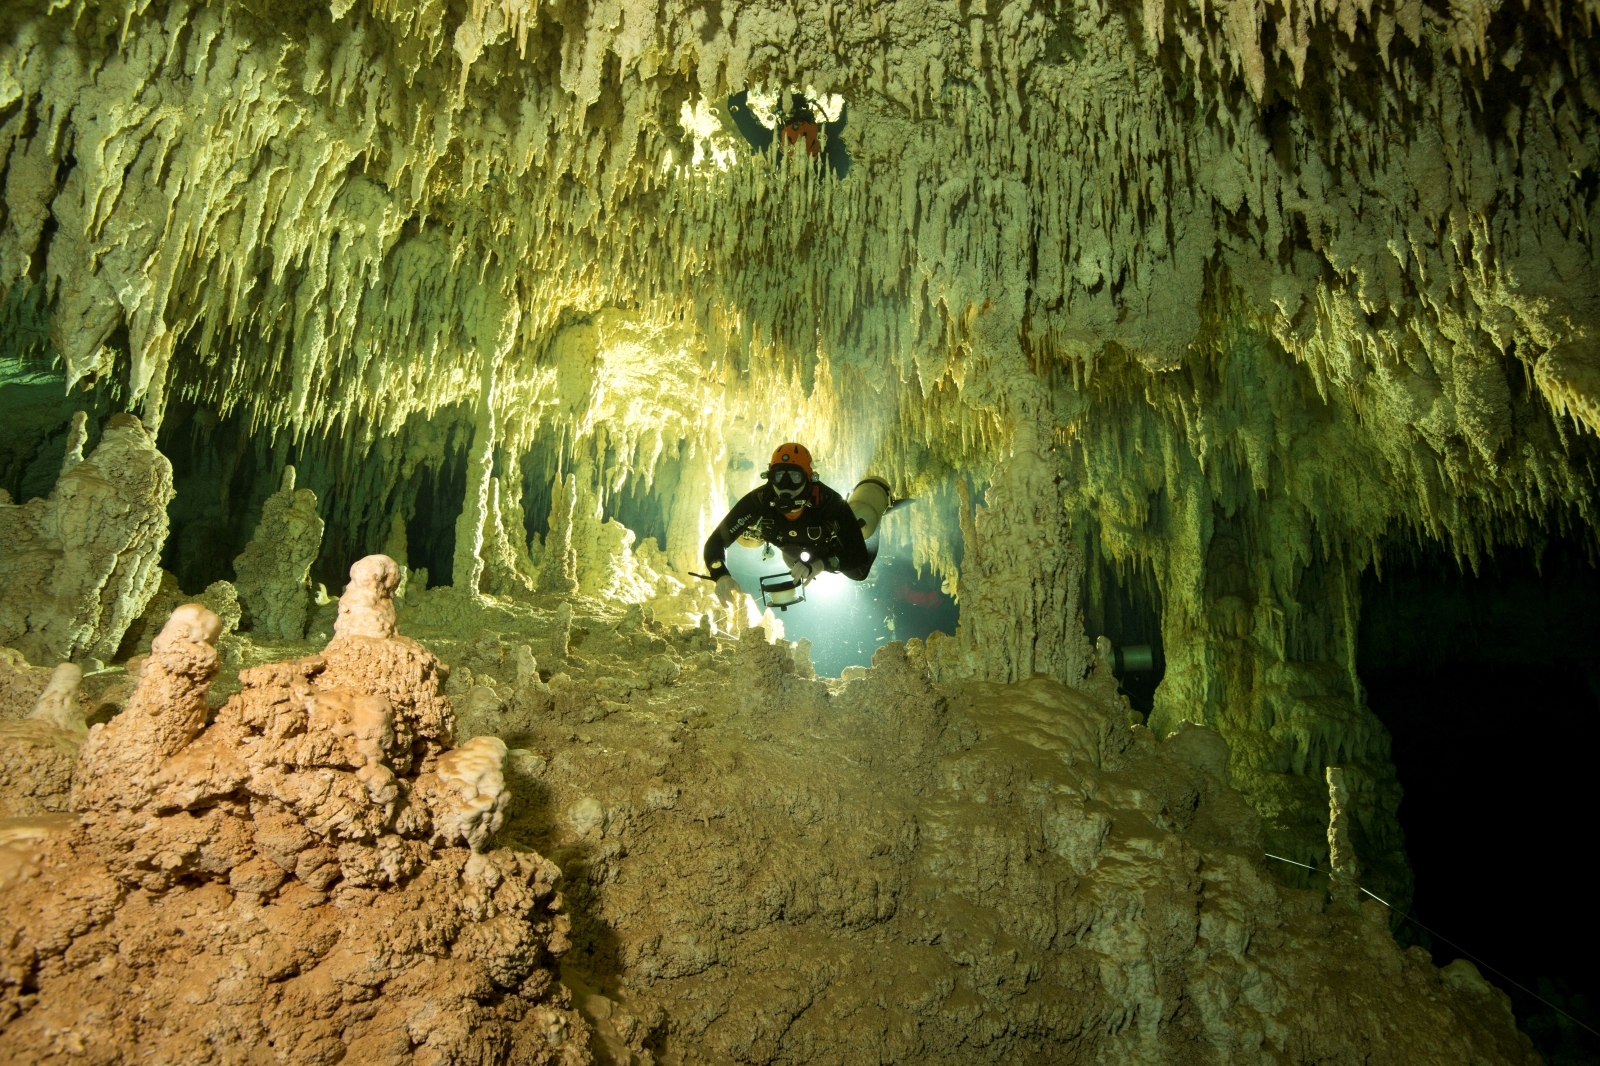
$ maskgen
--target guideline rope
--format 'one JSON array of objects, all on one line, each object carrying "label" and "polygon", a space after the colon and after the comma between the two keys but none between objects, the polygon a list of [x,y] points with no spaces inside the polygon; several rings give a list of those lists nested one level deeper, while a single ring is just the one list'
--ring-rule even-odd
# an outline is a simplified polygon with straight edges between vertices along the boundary
[{"label": "guideline rope", "polygon": [[[1480,966],[1500,976],[1506,981],[1593,1035],[1600,1036],[1600,1032],[1544,998],[1459,945],[1435,931],[1407,913],[1402,915],[1402,920],[1411,922],[1472,960]],[[1264,853],[1267,857],[1295,865],[1319,873],[1313,866],[1270,853]],[[1393,910],[1392,906],[1363,886],[1360,890],[1387,908]]]}]

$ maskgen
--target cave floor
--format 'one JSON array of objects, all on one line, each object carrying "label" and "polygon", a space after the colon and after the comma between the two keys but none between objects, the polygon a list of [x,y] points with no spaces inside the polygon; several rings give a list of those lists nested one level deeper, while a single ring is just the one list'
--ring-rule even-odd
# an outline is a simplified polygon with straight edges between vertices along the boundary
[{"label": "cave floor", "polygon": [[[552,606],[468,598],[440,589],[400,609],[400,629],[451,665],[447,689],[457,712],[456,740],[493,733],[509,744],[508,777],[514,797],[499,843],[537,850],[560,866],[574,945],[561,961],[562,979],[592,1026],[595,1061],[631,1064],[1031,1062],[1534,1062],[1502,996],[1466,965],[1437,970],[1422,950],[1396,947],[1383,907],[1331,907],[1324,892],[1283,887],[1262,856],[1259,819],[1224,781],[1228,751],[1216,733],[1193,727],[1158,741],[1103,677],[1081,690],[1040,678],[1010,686],[930,684],[916,643],[890,645],[842,679],[817,679],[795,648],[756,626],[739,637],[660,623],[597,601],[576,600],[564,655]],[[225,636],[224,669],[210,690],[214,706],[238,688],[239,668],[318,653],[332,618],[324,607],[307,642],[267,645]],[[117,694],[120,669],[93,675],[92,692]]]}]

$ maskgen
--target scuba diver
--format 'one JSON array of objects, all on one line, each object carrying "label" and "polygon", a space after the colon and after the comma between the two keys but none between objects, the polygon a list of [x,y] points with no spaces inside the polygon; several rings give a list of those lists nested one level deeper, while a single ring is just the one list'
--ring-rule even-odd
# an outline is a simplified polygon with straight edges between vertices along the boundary
[{"label": "scuba diver", "polygon": [[820,127],[814,113],[809,105],[804,103],[796,108],[779,132],[785,148],[792,147],[803,141],[809,156],[816,157],[822,148],[819,142]]},{"label": "scuba diver", "polygon": [[827,121],[819,107],[800,93],[787,93],[787,106],[778,110],[775,129],[767,127],[749,106],[747,90],[732,94],[726,101],[729,115],[736,129],[746,142],[759,153],[765,152],[777,139],[780,151],[789,151],[802,144],[808,157],[822,161],[836,177],[843,178],[848,173],[852,161],[842,135],[847,122],[848,106],[840,106],[836,120]]},{"label": "scuba diver", "polygon": [[766,482],[741,498],[706,540],[703,558],[719,599],[730,605],[743,591],[726,568],[726,551],[736,540],[752,547],[763,542],[778,548],[797,588],[825,570],[838,572],[857,582],[867,578],[877,552],[867,544],[891,503],[889,484],[872,476],[857,484],[848,501],[817,478],[808,449],[790,441],[777,447],[763,476]]}]

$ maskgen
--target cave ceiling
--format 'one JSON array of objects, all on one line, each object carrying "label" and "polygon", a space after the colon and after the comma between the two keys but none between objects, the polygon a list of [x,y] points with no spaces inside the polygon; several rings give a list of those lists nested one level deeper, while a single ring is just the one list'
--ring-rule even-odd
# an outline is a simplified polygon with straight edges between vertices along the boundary
[{"label": "cave ceiling", "polygon": [[[0,335],[13,379],[56,365],[70,391],[108,395],[157,434],[174,404],[202,404],[270,439],[337,440],[348,465],[380,455],[373,484],[442,445],[430,419],[463,418],[472,444],[456,580],[477,583],[490,513],[517,514],[517,463],[538,443],[602,500],[674,464],[665,554],[687,566],[746,471],[778,437],[803,436],[831,477],[873,471],[938,506],[913,511],[900,534],[962,599],[968,649],[992,639],[1004,681],[1082,661],[1070,611],[1077,583],[1050,580],[1076,544],[1105,572],[1153,574],[1168,662],[1155,720],[1215,723],[1234,744],[1233,778],[1263,813],[1315,809],[1320,766],[1350,763],[1380,854],[1401,855],[1386,735],[1364,707],[1353,665],[1360,575],[1398,541],[1437,543],[1470,565],[1499,544],[1594,528],[1594,431],[1600,428],[1600,318],[1593,249],[1600,104],[1592,3],[1052,2],[710,3],[357,0],[211,3],[13,0],[0,11]],[[730,121],[728,95],[794,90],[844,104],[847,174],[791,151],[754,151]]]},{"label": "cave ceiling", "polygon": [[[1257,469],[1280,444],[1211,410],[1283,400],[1284,382],[1245,398],[1219,362],[1244,347],[1299,368],[1291,382],[1350,412],[1392,466],[1493,511],[1530,510],[1572,486],[1565,463],[1564,428],[1533,440],[1552,408],[1589,423],[1590,201],[1596,143],[1588,7],[1464,5],[1069,5],[893,3],[841,6],[345,2],[331,4],[9,4],[0,63],[0,164],[6,178],[0,270],[12,338],[47,342],[75,384],[124,370],[127,392],[153,427],[175,391],[249,409],[258,426],[395,428],[408,413],[490,396],[520,425],[574,417],[574,387],[554,382],[561,329],[604,308],[620,308],[664,337],[661,364],[680,367],[669,396],[691,420],[708,393],[814,390],[819,369],[834,381],[835,409],[890,422],[899,404],[866,401],[886,380],[922,393],[948,377],[976,410],[1004,410],[1008,388],[970,326],[979,310],[1002,316],[1036,373],[1064,377],[1056,420],[1065,428],[1093,418],[1096,379],[1121,374],[1201,458],[1232,449]],[[758,159],[734,136],[722,102],[731,90],[780,83],[844,97],[852,172],[841,181],[793,156]],[[1425,501],[1418,518],[1449,526],[1449,504]],[[983,447],[960,437],[937,447],[958,457]]]}]

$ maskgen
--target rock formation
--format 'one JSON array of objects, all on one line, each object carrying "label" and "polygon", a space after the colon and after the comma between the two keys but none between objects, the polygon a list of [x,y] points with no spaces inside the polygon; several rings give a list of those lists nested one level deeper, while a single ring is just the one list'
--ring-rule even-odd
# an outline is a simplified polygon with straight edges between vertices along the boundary
[{"label": "rock formation", "polygon": [[215,581],[198,594],[191,596],[183,592],[175,575],[162,569],[157,592],[152,596],[143,613],[130,628],[125,637],[125,648],[130,645],[133,654],[148,654],[152,642],[174,610],[186,603],[198,603],[218,616],[222,637],[235,633],[243,616],[236,588],[230,581]]},{"label": "rock formation", "polygon": [[[732,671],[720,624],[745,632],[694,578],[700,543],[785,437],[805,440],[831,486],[872,472],[912,502],[886,518],[879,548],[937,576],[962,611],[955,633],[928,641],[906,685],[1059,684],[1123,717],[1081,614],[1101,593],[1139,599],[1166,663],[1147,722],[1157,748],[1203,727],[1227,744],[1226,780],[1260,817],[1267,848],[1325,872],[1331,863],[1404,911],[1411,894],[1397,766],[1357,675],[1362,579],[1416,543],[1473,569],[1500,547],[1568,536],[1593,548],[1600,509],[1600,197],[1600,7],[1578,4],[1145,0],[875,0],[871,3],[339,0],[303,5],[7,0],[0,14],[0,642],[49,667],[139,650],[179,604],[165,598],[125,649],[125,631],[154,595],[173,479],[155,439],[218,503],[186,524],[185,582],[215,589],[236,555],[237,593],[253,641],[303,641],[313,582],[335,586],[348,562],[390,543],[440,588],[406,593],[407,626],[449,655],[473,731],[607,722],[666,686],[662,643],[687,679]],[[354,775],[420,774],[465,805],[450,834],[473,836],[494,816],[490,745],[436,781],[450,731],[431,656],[369,610],[302,666],[246,666],[239,707],[208,725],[198,680],[161,674],[190,717],[178,731],[245,737],[266,693],[346,689],[389,702],[397,738],[391,751],[373,703],[320,697]],[[1135,1001],[1136,974],[1106,993],[1107,1011],[1017,1024],[1097,1032],[1222,1032],[1193,1013],[1248,1000],[1253,979],[1211,986],[1176,953],[1143,971],[1203,995]],[[731,1058],[805,1057],[814,981],[738,1039],[715,1035],[714,1006],[677,1026]],[[752,645],[739,653],[764,672],[728,713],[755,716],[783,695],[827,707],[796,657]],[[1233,883],[1268,911],[1321,884],[1288,867]],[[824,114],[817,158],[776,131],[795,94]],[[1182,833],[1161,836],[1158,882],[1194,902]],[[4,717],[23,717],[45,682],[4,660],[19,696],[0,691]],[[546,663],[512,678],[515,657],[469,650],[508,635]],[[1433,993],[1435,977],[1376,947],[1371,964]],[[605,619],[625,603],[648,605],[659,622],[616,634]],[[1311,919],[1271,949],[1316,954]],[[198,822],[253,801],[244,778]],[[594,663],[613,636],[634,653],[628,664]],[[1012,914],[1059,913],[1040,890]],[[586,836],[616,826],[584,802]],[[1335,932],[1357,918],[1344,880]],[[25,389],[34,425],[7,424]],[[379,566],[361,587],[396,588]],[[243,517],[266,500],[253,540]]]},{"label": "rock formation", "polygon": [[295,468],[285,467],[279,491],[266,499],[254,536],[244,552],[234,560],[238,600],[247,615],[247,626],[258,639],[299,641],[305,636],[311,599],[308,574],[321,546],[323,523],[317,512],[317,498],[310,489],[295,489]]},{"label": "rock formation", "polygon": [[585,639],[586,666],[519,695],[500,732],[518,747],[508,766],[541,797],[535,808],[512,809],[508,828],[562,863],[576,922],[563,976],[615,1061],[995,1063],[1074,1061],[1370,1061],[1378,1063],[1534,1063],[1503,999],[1468,965],[1438,970],[1421,950],[1396,947],[1382,906],[1330,907],[1323,892],[1281,887],[1261,849],[1261,820],[1226,782],[1229,748],[1214,729],[1186,724],[1165,740],[1128,722],[1122,703],[1039,676],[1016,684],[933,685],[921,645],[888,645],[844,682],[806,680],[786,648],[755,627],[742,640],[718,639],[715,653],[688,652],[684,635],[665,642],[664,658],[685,668],[668,683],[654,683],[637,666],[652,632],[616,627]]},{"label": "rock formation", "polygon": [[50,668],[31,666],[20,652],[10,648],[0,648],[0,721],[18,720],[28,717],[55,676]]},{"label": "rock formation", "polygon": [[64,729],[47,720],[27,719],[20,721],[0,721],[0,820],[64,813],[71,809],[71,785],[82,736],[81,731]]},{"label": "rock formation", "polygon": [[[111,659],[128,627],[139,617],[159,584],[159,555],[168,530],[166,507],[173,495],[171,467],[139,420],[120,414],[108,420],[102,438],[87,460],[68,465],[49,497],[18,504],[0,501],[0,580],[7,590],[0,602],[0,643],[21,649],[32,661],[46,663],[78,658]],[[73,447],[81,451],[81,436]]]},{"label": "rock formation", "polygon": [[75,663],[61,663],[52,672],[51,679],[29,714],[29,720],[46,722],[60,729],[83,733],[87,727],[80,701],[79,690],[82,682],[83,670]]},{"label": "rock formation", "polygon": [[0,819],[59,813],[69,810],[72,778],[80,743],[87,728],[79,691],[83,672],[75,663],[58,664],[27,717],[19,721],[0,718]]},{"label": "rock formation", "polygon": [[542,592],[569,593],[577,590],[577,556],[572,544],[573,521],[577,503],[576,475],[569,474],[559,480],[555,488],[549,521],[549,529],[544,542],[537,588]]},{"label": "rock formation", "polygon": [[244,670],[244,687],[208,723],[207,688],[218,667],[216,616],[195,603],[178,608],[157,637],[128,707],[110,723],[91,730],[79,758],[72,804],[79,822],[49,835],[0,874],[0,1039],[16,1061],[40,1061],[54,1053],[63,1032],[90,1055],[113,1060],[132,1047],[158,1048],[177,1061],[227,1061],[265,1046],[293,1061],[498,1062],[587,1063],[584,1024],[568,1009],[548,965],[565,947],[566,921],[553,888],[560,871],[535,853],[492,847],[508,798],[501,769],[506,747],[490,737],[450,750],[451,711],[436,689],[436,659],[393,630],[394,563],[374,556],[356,564],[340,612],[341,629],[325,655]]}]

